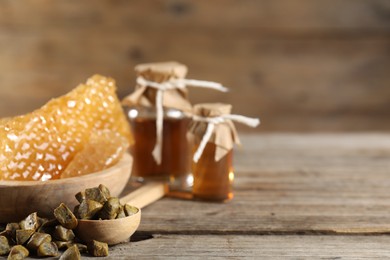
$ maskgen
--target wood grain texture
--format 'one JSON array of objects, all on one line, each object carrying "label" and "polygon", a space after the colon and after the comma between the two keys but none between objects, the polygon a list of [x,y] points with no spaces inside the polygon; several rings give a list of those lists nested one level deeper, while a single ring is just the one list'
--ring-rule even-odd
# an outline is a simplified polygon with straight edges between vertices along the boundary
[{"label": "wood grain texture", "polygon": [[192,90],[191,99],[194,103],[220,101],[234,104],[234,112],[254,116],[261,116],[263,124],[257,131],[325,131],[390,130],[390,87],[389,69],[390,65],[390,6],[387,0],[347,0],[343,1],[279,0],[211,1],[101,1],[92,3],[76,1],[29,1],[22,3],[6,0],[0,2],[0,116],[14,115],[27,112],[38,107],[51,98],[65,93],[94,73],[99,73],[117,78],[119,96],[122,97],[132,91],[135,79],[133,68],[138,63],[156,61],[177,60],[188,65],[190,69],[189,77],[221,82],[232,89],[228,94],[202,90]]},{"label": "wood grain texture", "polygon": [[[280,236],[247,236],[225,235],[220,236],[210,235],[202,235],[197,237],[181,235],[163,235],[155,234],[152,238],[147,240],[118,245],[110,249],[110,259],[225,259],[330,259],[385,259],[390,257],[390,251],[388,246],[390,239],[388,236]],[[91,257],[85,257],[85,259],[96,259]]]},{"label": "wood grain texture", "polygon": [[139,231],[181,234],[293,234],[301,233],[312,234],[390,233],[390,197],[388,190],[390,183],[390,134],[298,135],[271,135],[245,135],[242,139],[244,146],[241,152],[236,151],[236,164],[235,197],[232,202],[225,204],[183,201],[166,198],[143,210],[143,218]]}]

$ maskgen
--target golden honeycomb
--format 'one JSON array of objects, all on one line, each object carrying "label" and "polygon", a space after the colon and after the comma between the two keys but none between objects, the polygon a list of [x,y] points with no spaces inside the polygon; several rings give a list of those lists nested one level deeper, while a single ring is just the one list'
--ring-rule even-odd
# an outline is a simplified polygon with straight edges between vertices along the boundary
[{"label": "golden honeycomb", "polygon": [[121,158],[126,151],[129,145],[129,143],[127,139],[119,134],[119,133],[108,130],[102,130],[104,131],[93,132],[88,142],[81,151],[76,154],[73,159],[62,173],[60,178],[68,178],[87,174],[102,170],[116,164]]},{"label": "golden honeycomb", "polygon": [[107,129],[126,137],[128,141],[132,143],[132,138],[127,121],[115,92],[115,80],[94,74],[85,84],[81,84],[76,88],[64,96],[52,100],[39,109],[31,113],[0,121],[0,180],[39,180],[43,181],[60,178],[62,173],[75,156],[89,141],[91,134],[101,130]]}]

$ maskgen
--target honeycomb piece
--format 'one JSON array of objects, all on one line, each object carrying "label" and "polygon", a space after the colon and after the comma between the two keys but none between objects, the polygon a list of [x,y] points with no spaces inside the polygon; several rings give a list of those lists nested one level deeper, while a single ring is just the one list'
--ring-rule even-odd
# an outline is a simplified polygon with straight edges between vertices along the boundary
[{"label": "honeycomb piece", "polygon": [[0,180],[39,180],[43,181],[60,178],[61,174],[76,154],[81,151],[88,141],[91,134],[97,131],[107,129],[118,133],[127,138],[129,142],[133,141],[126,119],[119,101],[115,93],[116,89],[114,80],[99,75],[95,75],[69,93],[59,98],[50,101],[39,109],[28,114],[0,121]]},{"label": "honeycomb piece", "polygon": [[78,152],[61,175],[61,178],[65,178],[78,176],[96,172],[109,167],[117,163],[126,151],[129,145],[128,141],[121,135],[112,131],[106,130],[93,133],[91,136],[89,141],[82,150]]}]

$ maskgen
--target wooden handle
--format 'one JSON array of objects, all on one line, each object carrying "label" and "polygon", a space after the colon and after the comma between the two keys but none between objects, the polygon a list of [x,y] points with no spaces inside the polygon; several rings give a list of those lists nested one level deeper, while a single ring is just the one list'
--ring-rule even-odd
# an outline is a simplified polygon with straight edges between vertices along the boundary
[{"label": "wooden handle", "polygon": [[144,185],[136,190],[125,196],[121,198],[121,201],[137,207],[142,208],[158,200],[166,195],[168,191],[168,187],[167,184],[158,182],[152,182]]}]

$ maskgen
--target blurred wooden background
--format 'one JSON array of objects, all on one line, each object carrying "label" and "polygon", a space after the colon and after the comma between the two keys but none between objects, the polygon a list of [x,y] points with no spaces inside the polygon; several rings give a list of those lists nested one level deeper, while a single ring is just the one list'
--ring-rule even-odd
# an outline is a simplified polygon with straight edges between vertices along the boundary
[{"label": "blurred wooden background", "polygon": [[138,1],[116,0],[107,1],[51,0],[20,1],[2,0],[0,4],[0,116],[8,116],[27,112],[39,107],[51,98],[64,94],[91,75],[97,73],[114,77],[119,87],[118,93],[121,98],[132,90],[135,81],[133,67],[139,63],[157,61],[176,60],[189,65],[189,78],[219,81],[232,89],[228,94],[202,90],[193,90],[190,97],[194,103],[219,101],[233,104],[235,113],[261,117],[263,124],[256,131],[360,131],[369,130],[390,131],[390,0],[216,0],[212,1],[202,0]]}]

